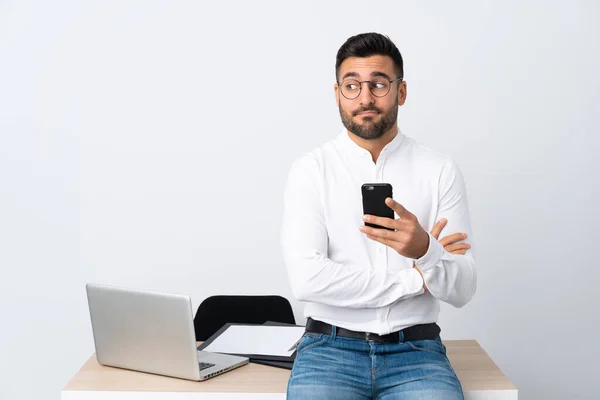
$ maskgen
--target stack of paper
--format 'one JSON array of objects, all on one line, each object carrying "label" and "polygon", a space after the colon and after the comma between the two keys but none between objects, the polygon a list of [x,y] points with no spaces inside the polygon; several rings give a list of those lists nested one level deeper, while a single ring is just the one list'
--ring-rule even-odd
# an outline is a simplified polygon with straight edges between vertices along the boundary
[{"label": "stack of paper", "polygon": [[260,325],[226,324],[202,344],[198,349],[204,351],[237,355],[248,357],[251,361],[290,369],[295,358],[296,345],[304,333],[306,327],[289,325]]}]

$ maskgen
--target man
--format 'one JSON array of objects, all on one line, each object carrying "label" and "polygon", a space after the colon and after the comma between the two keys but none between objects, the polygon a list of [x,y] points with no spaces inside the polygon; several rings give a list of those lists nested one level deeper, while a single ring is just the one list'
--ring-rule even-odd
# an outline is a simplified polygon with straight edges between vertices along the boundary
[{"label": "man", "polygon": [[[307,331],[300,342],[288,386],[288,399],[464,399],[461,386],[447,358],[437,324],[440,300],[461,308],[472,298],[476,287],[476,277],[470,245],[462,242],[471,232],[465,187],[461,172],[451,159],[434,152],[401,133],[397,126],[397,109],[406,102],[407,85],[403,78],[403,61],[397,47],[385,36],[373,32],[350,37],[337,53],[335,96],[346,132],[297,160],[290,171],[286,188],[282,243],[292,291],[298,300],[306,302]],[[361,184],[375,182],[391,183],[395,194],[385,202],[395,213],[396,219],[362,215]],[[441,230],[457,233],[437,241]],[[365,227],[367,221],[393,230]]]}]

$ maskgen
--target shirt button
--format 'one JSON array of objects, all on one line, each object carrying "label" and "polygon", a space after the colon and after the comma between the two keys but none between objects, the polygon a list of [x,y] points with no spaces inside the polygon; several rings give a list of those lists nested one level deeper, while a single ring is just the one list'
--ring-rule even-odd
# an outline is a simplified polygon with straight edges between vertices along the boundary
[{"label": "shirt button", "polygon": [[385,321],[385,317],[383,316],[381,316],[380,319],[381,322],[384,322]]}]

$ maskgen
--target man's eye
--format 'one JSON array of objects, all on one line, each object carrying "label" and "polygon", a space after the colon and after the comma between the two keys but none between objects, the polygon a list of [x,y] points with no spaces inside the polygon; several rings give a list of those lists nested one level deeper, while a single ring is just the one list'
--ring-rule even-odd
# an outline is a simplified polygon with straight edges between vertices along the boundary
[{"label": "man's eye", "polygon": [[352,91],[357,90],[358,86],[359,85],[353,84],[347,84],[346,87],[347,90]]}]

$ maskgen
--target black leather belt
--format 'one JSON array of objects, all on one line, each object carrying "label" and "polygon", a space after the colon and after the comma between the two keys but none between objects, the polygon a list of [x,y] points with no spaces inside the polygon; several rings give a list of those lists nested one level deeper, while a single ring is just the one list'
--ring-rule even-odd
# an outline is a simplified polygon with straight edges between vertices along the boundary
[{"label": "black leather belt", "polygon": [[[412,326],[400,331],[393,332],[385,335],[379,335],[374,333],[354,331],[339,327],[336,327],[336,336],[361,339],[373,342],[400,342],[400,333],[403,333],[403,341],[429,339],[433,339],[437,337],[441,331],[440,327],[435,323],[429,323]],[[309,318],[306,325],[306,332],[331,335],[332,331],[332,325]]]}]

